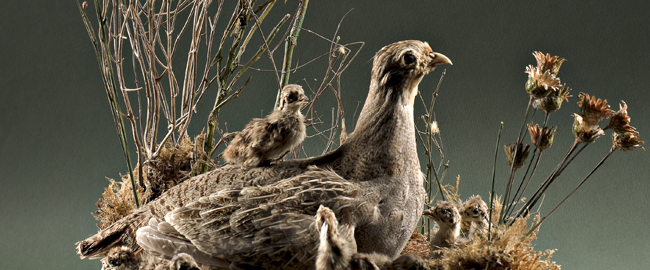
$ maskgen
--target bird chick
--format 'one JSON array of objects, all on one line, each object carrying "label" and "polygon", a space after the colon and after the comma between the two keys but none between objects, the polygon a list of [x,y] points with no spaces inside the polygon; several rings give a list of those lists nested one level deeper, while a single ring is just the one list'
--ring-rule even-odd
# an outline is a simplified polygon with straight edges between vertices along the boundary
[{"label": "bird chick", "polygon": [[303,141],[306,135],[306,130],[304,117],[299,110],[308,100],[301,86],[291,84],[284,87],[281,92],[281,98],[279,106],[270,114],[264,119],[256,118],[246,125],[243,130],[238,133],[223,153],[223,157],[227,163],[249,167],[255,167],[268,164],[272,158],[279,156],[278,160],[284,158],[289,152]]},{"label": "bird chick", "polygon": [[320,243],[318,247],[318,254],[316,260],[316,270],[340,270],[349,269],[352,257],[357,251],[356,242],[354,238],[354,229],[339,228],[339,224],[334,214],[330,208],[321,205],[317,211],[316,222],[320,229]]},{"label": "bird chick", "polygon": [[453,203],[446,201],[437,201],[435,206],[423,212],[423,215],[436,222],[439,228],[431,242],[431,247],[433,251],[443,247],[450,247],[456,243],[460,236],[460,229],[461,217],[457,208]]},{"label": "bird chick", "polygon": [[102,270],[138,270],[141,262],[140,258],[129,248],[125,246],[118,246],[112,248],[104,259],[102,259]]},{"label": "bird chick", "polygon": [[339,225],[339,224],[332,210],[321,205],[317,212],[316,218],[317,226],[320,226],[320,241],[316,263],[316,270],[407,270],[424,270],[428,269],[425,262],[418,256],[414,254],[403,254],[393,261],[386,255],[379,253],[358,253],[354,236],[354,227],[347,225]]},{"label": "bird chick", "polygon": [[486,204],[479,195],[476,195],[464,202],[461,208],[461,217],[463,221],[470,222],[470,227],[467,236],[468,240],[472,240],[476,233],[485,233],[488,227],[489,223],[488,218],[489,212],[488,208]]}]

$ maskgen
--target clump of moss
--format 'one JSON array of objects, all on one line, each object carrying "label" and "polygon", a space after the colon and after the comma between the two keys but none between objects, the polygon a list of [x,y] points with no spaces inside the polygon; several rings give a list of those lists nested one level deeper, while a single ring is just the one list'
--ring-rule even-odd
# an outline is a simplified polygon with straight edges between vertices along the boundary
[{"label": "clump of moss", "polygon": [[[109,185],[105,189],[96,205],[98,209],[93,213],[93,217],[100,222],[99,227],[104,230],[116,221],[129,214],[132,210],[136,209],[131,186],[131,180],[128,174],[126,175],[121,175],[121,181],[116,181],[110,178],[105,178],[109,181]],[[146,196],[146,192],[140,187],[138,187],[138,197],[141,198]]]},{"label": "clump of moss", "polygon": [[[202,159],[205,154],[203,147],[204,134],[202,133],[192,141],[186,134],[178,144],[174,145],[170,143],[165,144],[156,158],[150,159],[144,162],[142,179],[146,188],[138,186],[138,196],[144,204],[155,199],[168,189],[180,183],[191,176],[199,174],[204,164],[211,168],[215,165],[203,163]],[[131,186],[131,180],[128,174],[121,176],[120,181],[108,178],[109,184],[96,204],[98,210],[93,214],[94,218],[100,221],[100,228],[104,229],[136,209]],[[138,164],[134,170],[134,177],[139,180],[140,172],[140,165]]]},{"label": "clump of moss", "polygon": [[168,142],[164,146],[157,157],[148,160],[144,162],[143,170],[144,182],[149,193],[148,196],[143,198],[143,202],[145,203],[155,199],[162,193],[186,179],[192,176],[200,174],[203,163],[210,167],[214,166],[203,162],[203,158],[206,154],[203,148],[204,142],[204,133],[200,133],[193,141],[185,133],[180,142],[174,145]]}]

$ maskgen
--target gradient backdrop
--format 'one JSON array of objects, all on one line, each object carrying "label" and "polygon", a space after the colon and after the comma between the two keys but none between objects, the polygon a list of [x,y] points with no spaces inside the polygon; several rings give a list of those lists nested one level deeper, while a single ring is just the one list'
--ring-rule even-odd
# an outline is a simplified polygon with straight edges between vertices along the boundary
[{"label": "gradient backdrop", "polygon": [[[303,27],[331,38],[340,19],[350,10],[338,33],[342,42],[366,41],[364,49],[343,76],[342,86],[349,130],[355,125],[351,116],[359,102],[363,102],[367,93],[372,55],[384,45],[403,39],[427,40],[432,48],[449,56],[455,63],[447,71],[435,109],[450,166],[446,183],[452,183],[456,175],[461,175],[460,191],[464,198],[476,193],[488,198],[494,145],[499,122],[506,122],[501,146],[513,141],[520,126],[528,97],[523,88],[526,78],[524,67],[535,62],[531,52],[538,50],[567,58],[559,74],[563,82],[574,89],[573,96],[550,120],[550,124],[560,126],[554,146],[547,151],[537,174],[537,183],[550,172],[572,142],[570,113],[579,110],[576,104],[578,92],[586,92],[608,100],[616,110],[621,99],[627,102],[633,125],[639,128],[641,139],[650,139],[650,66],[650,4],[646,1],[400,1],[323,1],[311,1]],[[62,1],[3,1],[0,5],[0,74],[3,84],[0,112],[0,269],[100,269],[100,261],[79,260],[73,244],[98,231],[91,214],[107,182],[104,177],[117,178],[126,168],[105,95],[94,54],[74,1]],[[542,226],[535,249],[558,249],[553,259],[565,269],[646,269],[650,263],[650,239],[647,201],[650,188],[650,152],[616,152],[584,186]],[[267,72],[250,72],[253,80],[239,98],[225,108],[220,120],[229,122],[230,131],[240,129],[250,118],[266,114],[273,106],[276,78]],[[549,191],[541,211],[545,215],[592,169],[611,147],[610,132],[587,148]],[[325,51],[330,44],[312,34],[302,32],[296,54],[302,62]],[[311,85],[324,74],[325,62],[321,61],[292,75],[291,82]],[[189,134],[197,134],[203,126],[214,96],[205,98]],[[272,17],[267,18],[269,26],[286,13],[294,13],[296,1],[278,1]],[[419,88],[427,98],[436,86],[441,68],[426,77]],[[502,195],[507,171],[500,145],[499,153],[497,193]],[[328,103],[319,110],[327,121],[333,103]],[[268,60],[263,60],[258,67],[269,68]],[[422,106],[418,101],[416,115],[421,114]],[[314,138],[307,146],[320,141]]]}]

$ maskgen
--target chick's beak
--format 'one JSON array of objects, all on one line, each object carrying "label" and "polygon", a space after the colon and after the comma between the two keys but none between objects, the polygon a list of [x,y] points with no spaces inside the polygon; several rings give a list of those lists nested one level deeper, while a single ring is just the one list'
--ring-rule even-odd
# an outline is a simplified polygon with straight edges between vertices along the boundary
[{"label": "chick's beak", "polygon": [[450,64],[453,65],[453,64],[450,59],[446,56],[440,53],[433,52],[429,54],[432,59],[430,65],[434,66],[446,64]]},{"label": "chick's beak", "polygon": [[309,102],[309,98],[307,96],[303,95],[303,97],[302,95],[299,101],[302,103],[306,103]]},{"label": "chick's beak", "polygon": [[423,215],[429,217],[433,217],[433,213],[432,209],[428,209],[428,210],[423,211]]}]

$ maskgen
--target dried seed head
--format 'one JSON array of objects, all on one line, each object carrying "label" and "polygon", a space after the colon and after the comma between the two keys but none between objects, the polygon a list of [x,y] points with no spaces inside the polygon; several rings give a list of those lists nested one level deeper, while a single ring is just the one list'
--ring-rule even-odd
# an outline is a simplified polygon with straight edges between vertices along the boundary
[{"label": "dried seed head", "polygon": [[556,56],[551,57],[548,53],[546,55],[536,50],[533,54],[537,61],[537,67],[543,72],[549,71],[553,75],[557,76],[557,75],[562,64],[566,59]]},{"label": "dried seed head", "polygon": [[607,100],[596,99],[593,95],[590,97],[587,93],[580,93],[579,96],[580,99],[577,104],[581,107],[580,111],[580,115],[587,126],[598,126],[603,119],[610,118],[613,111],[607,103]]},{"label": "dried seed head", "polygon": [[573,134],[579,142],[590,143],[594,141],[601,136],[604,135],[604,131],[596,125],[591,125],[587,122],[584,119],[581,115],[573,113],[572,115],[575,119],[572,129]]},{"label": "dried seed head", "polygon": [[565,100],[568,101],[569,93],[572,89],[566,86],[566,84],[556,89],[555,89],[545,97],[538,99],[536,99],[534,105],[536,107],[541,109],[547,113],[551,113],[556,111],[560,109],[563,101]]},{"label": "dried seed head", "polygon": [[85,2],[82,2],[82,8],[85,9],[89,6],[88,5],[87,1],[83,1]]},{"label": "dried seed head", "polygon": [[613,144],[615,148],[625,151],[631,150],[636,148],[640,148],[645,151],[644,147],[640,146],[645,142],[639,140],[639,133],[635,131],[633,132],[629,132],[618,134],[620,133],[614,133],[613,138]]},{"label": "dried seed head", "polygon": [[531,137],[531,144],[537,146],[540,152],[548,148],[552,145],[555,134],[557,130],[557,127],[553,127],[550,129],[546,128],[542,129],[538,124],[533,125],[530,122],[528,130]]},{"label": "dried seed head", "polygon": [[628,116],[627,109],[627,105],[624,101],[620,101],[623,103],[619,104],[620,108],[619,110],[611,115],[610,121],[608,125],[605,129],[610,128],[616,133],[622,134],[627,133],[635,132],[636,130],[635,128],[629,125],[630,121],[630,117]]},{"label": "dried seed head", "polygon": [[545,97],[553,91],[561,86],[560,79],[554,75],[549,71],[541,71],[539,67],[534,67],[530,64],[526,69],[525,73],[529,74],[529,77],[526,83],[525,88],[528,93],[536,99]]},{"label": "dried seed head", "polygon": [[[524,146],[520,143],[517,148],[517,143],[512,143],[504,147],[506,155],[508,166],[512,166],[516,169],[523,167],[529,153],[530,147],[529,145]],[[512,164],[514,160],[514,165]]]},{"label": "dried seed head", "polygon": [[430,129],[431,129],[431,134],[433,134],[431,135],[436,134],[440,132],[437,122],[438,121],[432,121]]}]

